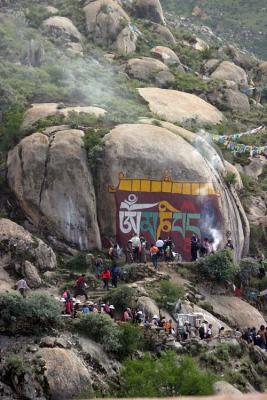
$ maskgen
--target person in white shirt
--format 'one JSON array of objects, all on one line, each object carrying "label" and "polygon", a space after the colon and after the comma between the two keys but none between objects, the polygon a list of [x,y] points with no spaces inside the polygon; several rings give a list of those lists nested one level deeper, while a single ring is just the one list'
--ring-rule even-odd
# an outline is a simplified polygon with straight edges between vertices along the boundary
[{"label": "person in white shirt", "polygon": [[30,289],[28,285],[27,284],[26,280],[22,279],[21,279],[16,283],[16,287],[17,289],[23,297],[26,297],[26,293],[25,292]]},{"label": "person in white shirt", "polygon": [[135,262],[138,262],[140,258],[141,242],[139,237],[136,233],[130,240],[132,244],[133,253],[133,257]]},{"label": "person in white shirt", "polygon": [[160,236],[156,242],[156,247],[157,247],[159,251],[158,253],[158,257],[162,257],[163,256],[163,252],[164,242]]}]

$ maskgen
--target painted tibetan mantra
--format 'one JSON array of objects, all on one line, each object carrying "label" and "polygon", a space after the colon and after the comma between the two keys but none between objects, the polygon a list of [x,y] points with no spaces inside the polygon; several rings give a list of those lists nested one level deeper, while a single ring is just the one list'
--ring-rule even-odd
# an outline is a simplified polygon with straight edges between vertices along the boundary
[{"label": "painted tibetan mantra", "polygon": [[155,242],[160,236],[164,239],[171,237],[175,247],[175,251],[181,254],[185,260],[189,260],[191,251],[191,239],[193,232],[201,239],[207,237],[214,240],[213,234],[220,230],[221,221],[221,217],[218,200],[219,195],[215,190],[213,183],[189,182],[174,182],[167,174],[162,180],[144,179],[131,179],[127,178],[121,173],[119,177],[119,183],[117,188],[109,187],[109,192],[115,194],[117,212],[116,219],[117,242],[121,247],[126,247],[128,241],[135,234],[141,235],[145,237],[149,244]]}]

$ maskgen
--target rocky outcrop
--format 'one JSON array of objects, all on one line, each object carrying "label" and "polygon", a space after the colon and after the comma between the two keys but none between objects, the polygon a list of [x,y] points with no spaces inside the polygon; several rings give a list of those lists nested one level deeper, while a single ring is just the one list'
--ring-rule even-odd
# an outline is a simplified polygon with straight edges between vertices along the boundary
[{"label": "rocky outcrop", "polygon": [[226,89],[224,92],[226,103],[227,108],[231,110],[231,111],[238,112],[246,113],[250,111],[250,106],[248,98],[246,95],[238,91],[239,90]]},{"label": "rocky outcrop", "polygon": [[152,49],[151,50],[151,54],[159,58],[167,65],[180,65],[181,63],[177,55],[174,51],[167,47],[161,46],[157,46]]},{"label": "rocky outcrop", "polygon": [[222,296],[210,295],[206,296],[207,300],[212,304],[214,312],[218,315],[227,320],[232,327],[237,327],[240,329],[244,329],[255,326],[258,329],[262,325],[266,326],[266,322],[263,317],[257,309],[252,306],[248,303],[237,297],[227,296]]},{"label": "rocky outcrop", "polygon": [[258,78],[260,82],[261,80],[261,83],[266,84],[267,82],[267,61],[264,62],[259,65],[259,76]]},{"label": "rocky outcrop", "polygon": [[22,207],[35,226],[42,230],[46,229],[57,237],[77,246],[79,249],[100,248],[100,238],[97,221],[94,189],[92,176],[87,161],[87,155],[83,143],[84,131],[68,129],[59,131],[54,130],[50,134],[36,133],[23,139],[9,154],[7,163],[8,169],[8,181],[11,188],[14,192]]},{"label": "rocky outcrop", "polygon": [[176,44],[177,42],[174,36],[170,30],[165,26],[159,25],[160,24],[155,24],[153,27],[153,31],[158,34],[161,38],[167,42],[167,43]]},{"label": "rocky outcrop", "polygon": [[24,275],[28,284],[30,288],[37,288],[41,286],[42,282],[42,281],[39,274],[37,269],[33,264],[28,261],[25,261],[24,268]]},{"label": "rocky outcrop", "polygon": [[231,173],[235,175],[235,181],[234,186],[237,190],[241,190],[243,188],[243,184],[241,176],[237,168],[233,165],[227,161],[225,159],[224,165],[225,163],[226,171],[229,173]]},{"label": "rocky outcrop", "polygon": [[231,62],[227,61],[223,61],[210,76],[214,79],[223,80],[228,80],[236,82],[238,84],[244,84],[244,85],[248,83],[247,79],[247,75],[245,71],[245,70]]},{"label": "rocky outcrop", "polygon": [[81,39],[81,35],[77,28],[74,25],[72,21],[68,18],[60,16],[52,16],[44,21],[42,25],[45,30],[50,33],[54,36],[59,37],[57,36],[62,36],[66,37],[71,40],[80,41]]},{"label": "rocky outcrop", "polygon": [[225,381],[218,381],[214,383],[213,387],[216,395],[225,396],[237,396],[242,398],[243,395],[241,391],[240,391],[232,385]]},{"label": "rocky outcrop", "polygon": [[[246,242],[239,210],[231,194],[210,160],[202,154],[200,150],[182,137],[178,133],[172,133],[169,129],[153,125],[143,124],[134,124],[132,125],[121,125],[112,130],[104,139],[104,147],[102,160],[97,169],[97,179],[100,184],[97,189],[97,198],[102,200],[98,202],[98,218],[102,235],[108,237],[116,235],[116,221],[114,217],[116,213],[116,205],[114,193],[109,193],[106,189],[109,185],[115,188],[118,184],[118,176],[122,171],[126,177],[136,179],[141,178],[157,180],[162,179],[162,171],[172,170],[172,181],[213,182],[220,195],[218,199],[221,218],[218,213],[217,219],[222,218],[222,223],[220,230],[222,245],[227,231],[232,231],[237,257],[241,256]],[[109,204],[108,210],[105,204]]]},{"label": "rocky outcrop", "polygon": [[201,124],[216,124],[223,120],[223,114],[213,106],[195,95],[179,91],[154,88],[140,88],[138,90],[140,94],[147,102],[151,111],[160,117],[170,122],[183,122],[194,119]]},{"label": "rocky outcrop", "polygon": [[244,173],[249,176],[256,179],[261,175],[263,171],[264,165],[266,165],[266,160],[264,157],[261,157],[252,159],[249,165],[244,166]]},{"label": "rocky outcrop", "polygon": [[146,57],[141,57],[143,58],[137,58],[131,59],[127,62],[126,67],[126,72],[127,72],[129,76],[133,77],[135,79],[147,81],[151,81],[155,79],[158,73],[162,71],[168,71],[168,67],[160,61],[155,59]]},{"label": "rocky outcrop", "polygon": [[136,33],[130,28],[130,18],[118,3],[112,0],[95,0],[86,5],[84,9],[86,20],[86,24],[88,36],[93,39],[95,43],[115,49],[124,54],[128,54],[135,51],[136,46],[135,45],[137,38]]},{"label": "rocky outcrop", "polygon": [[22,261],[30,257],[41,272],[43,272],[55,269],[57,264],[56,256],[52,249],[41,240],[33,236],[22,227],[7,219],[1,218],[0,221],[0,239],[2,250],[2,255],[6,255],[4,263],[7,265],[11,260],[16,261],[18,255],[20,262],[22,257]]},{"label": "rocky outcrop", "polygon": [[208,62],[207,60],[203,66],[203,69],[204,73],[211,74],[216,68],[220,62],[220,60],[216,59],[209,59]]},{"label": "rocky outcrop", "polygon": [[158,23],[165,24],[165,20],[163,12],[160,1],[158,0],[138,0],[135,2],[135,6],[136,16],[139,18],[143,18]]},{"label": "rocky outcrop", "polygon": [[31,108],[26,111],[23,122],[22,129],[32,125],[38,121],[38,120],[57,115],[61,115],[68,118],[68,114],[72,112],[79,114],[82,113],[89,114],[99,118],[105,115],[106,111],[102,108],[91,106],[85,106],[65,107],[61,107],[59,103],[36,103],[32,104]]},{"label": "rocky outcrop", "polygon": [[45,373],[49,388],[49,392],[52,400],[67,400],[78,396],[82,391],[90,389],[92,384],[89,371],[81,360],[74,351],[57,348],[45,348],[39,350],[38,355],[40,357],[45,361],[46,372]]}]

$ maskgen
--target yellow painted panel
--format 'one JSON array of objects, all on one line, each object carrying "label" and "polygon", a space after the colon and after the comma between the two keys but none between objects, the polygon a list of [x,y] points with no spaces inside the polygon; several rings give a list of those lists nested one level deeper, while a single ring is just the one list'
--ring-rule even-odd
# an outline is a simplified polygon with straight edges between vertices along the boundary
[{"label": "yellow painted panel", "polygon": [[208,195],[209,193],[208,188],[208,184],[206,183],[201,183],[200,186],[200,195]]},{"label": "yellow painted panel", "polygon": [[150,192],[150,180],[141,180],[141,191],[144,192]]},{"label": "yellow painted panel", "polygon": [[172,189],[172,182],[164,181],[162,183],[162,192],[169,193],[171,193]]},{"label": "yellow painted panel", "polygon": [[198,186],[201,186],[197,183],[192,183],[192,195],[199,195],[200,191],[200,187]]},{"label": "yellow painted panel", "polygon": [[185,194],[190,195],[191,193],[191,184],[189,183],[184,183],[183,186],[183,194]]},{"label": "yellow painted panel", "polygon": [[172,189],[172,193],[181,194],[182,192],[182,183],[175,182],[174,184],[173,182]]},{"label": "yellow painted panel", "polygon": [[208,186],[209,195],[216,195],[216,192],[213,184],[211,183],[209,183]]},{"label": "yellow painted panel", "polygon": [[119,190],[125,191],[129,191],[133,190],[131,188],[132,184],[131,186],[132,181],[130,179],[128,180],[122,180],[120,181],[120,185]]},{"label": "yellow painted panel", "polygon": [[132,180],[132,191],[140,191],[140,180],[138,179],[134,179],[136,180]]},{"label": "yellow painted panel", "polygon": [[151,192],[160,192],[162,191],[161,184],[163,182],[159,181],[151,181]]}]

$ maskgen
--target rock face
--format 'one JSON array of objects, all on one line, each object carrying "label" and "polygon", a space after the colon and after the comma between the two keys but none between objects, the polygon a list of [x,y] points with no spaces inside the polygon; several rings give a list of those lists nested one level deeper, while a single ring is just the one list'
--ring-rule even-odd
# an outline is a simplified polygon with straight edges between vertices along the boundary
[{"label": "rock face", "polygon": [[157,23],[165,24],[165,20],[163,12],[160,1],[158,0],[137,0],[135,4],[136,14],[138,18],[142,18],[150,20]]},{"label": "rock face", "polygon": [[[173,229],[172,238],[176,237],[177,251],[181,252],[186,259],[190,258],[190,248],[187,244],[191,237],[190,228],[185,227],[185,231],[179,229],[183,236],[178,238],[172,223],[170,219],[164,230],[162,225],[156,228],[158,219],[153,222],[148,218],[157,217],[155,208],[160,200],[165,211],[170,210],[169,218],[171,219],[176,208],[183,213],[199,211],[203,216],[203,221],[208,221],[207,231],[211,226],[213,217],[217,222],[221,220],[220,227],[217,225],[218,234],[223,245],[228,230],[232,232],[237,256],[242,254],[246,241],[239,212],[234,200],[231,194],[211,162],[201,154],[200,150],[181,137],[178,132],[173,133],[168,129],[153,125],[141,124],[132,125],[121,125],[112,130],[104,139],[104,149],[102,159],[97,169],[97,179],[100,183],[97,188],[98,209],[98,219],[102,236],[106,238],[117,236],[118,241],[124,245],[134,233],[134,221],[130,220],[124,221],[124,207],[130,209],[132,200],[134,206],[133,210],[138,210],[138,207],[148,209],[147,222],[141,220],[141,225],[149,243],[161,234],[166,235]],[[194,193],[185,182],[197,182],[195,183],[213,182],[215,192],[221,193],[218,198],[208,197],[208,203],[204,201],[204,192],[198,192],[200,196],[195,196]],[[160,183],[165,170],[172,171],[171,180],[167,185]],[[171,184],[181,195],[171,197]],[[184,182],[185,184],[184,190],[174,182]],[[197,229],[202,229],[200,220],[197,224],[192,222]],[[198,201],[210,206],[204,210]],[[118,179],[119,173],[123,173],[120,182]],[[159,183],[153,184],[154,179]],[[110,191],[106,190],[110,184]],[[189,195],[184,197],[183,193]]]},{"label": "rock face", "polygon": [[80,106],[72,107],[60,108],[58,103],[34,103],[31,107],[25,114],[23,123],[21,128],[25,128],[33,124],[39,120],[45,118],[56,115],[62,115],[67,117],[70,112],[80,113],[91,114],[97,117],[102,117],[107,112],[103,109],[98,107],[90,106]]},{"label": "rock face", "polygon": [[84,8],[88,36],[93,39],[95,43],[115,49],[125,54],[127,54],[135,51],[136,46],[135,45],[137,38],[135,33],[131,29],[129,25],[130,20],[127,14],[118,3],[112,0],[97,0],[88,3]]},{"label": "rock face", "polygon": [[7,219],[1,218],[0,221],[0,240],[2,244],[7,246],[7,254],[10,254],[6,260],[7,264],[11,260],[11,256],[10,252],[12,253],[13,249],[23,255],[24,260],[30,254],[31,258],[34,258],[35,265],[37,266],[40,271],[44,272],[50,270],[55,270],[57,263],[56,256],[52,249],[48,246],[41,240],[37,238],[33,238],[31,234],[22,227],[11,221]]},{"label": "rock face", "polygon": [[216,124],[223,120],[223,114],[215,108],[215,107],[201,99],[195,95],[179,91],[155,88],[140,88],[138,90],[141,96],[148,102],[150,110],[162,118],[170,122],[184,122],[187,120],[196,119],[199,123],[206,124],[210,123],[212,124]]},{"label": "rock face", "polygon": [[38,354],[46,363],[46,375],[52,400],[67,400],[78,396],[83,390],[91,388],[91,381],[89,372],[78,356],[72,351],[59,348],[47,348],[39,350]]},{"label": "rock face", "polygon": [[65,130],[52,132],[50,136],[42,133],[36,133],[23,139],[9,154],[7,163],[8,167],[8,182],[26,213],[31,219],[35,226],[42,228],[46,228],[60,239],[63,239],[81,249],[94,248],[100,248],[100,238],[96,215],[95,196],[92,176],[87,161],[87,155],[83,145],[83,131],[69,129]]},{"label": "rock face", "polygon": [[69,39],[79,41],[81,40],[81,35],[80,33],[69,18],[67,18],[59,16],[52,16],[44,21],[43,23],[43,27],[48,31],[57,36],[59,36],[63,35],[68,37]]},{"label": "rock face", "polygon": [[227,319],[231,325],[231,326],[236,327],[243,329],[254,326],[258,329],[262,325],[267,325],[264,319],[258,310],[246,302],[237,297],[225,296],[208,296],[208,300],[213,306],[214,312],[219,315]]},{"label": "rock face", "polygon": [[263,83],[267,83],[267,61],[264,62],[259,65],[259,75],[260,75],[259,77],[261,82]]},{"label": "rock face", "polygon": [[223,61],[210,76],[214,79],[223,80],[228,80],[236,82],[238,84],[247,84],[247,75],[245,71],[240,67],[231,62],[227,61]]},{"label": "rock face", "polygon": [[238,91],[239,90],[226,89],[225,92],[226,103],[228,108],[233,111],[246,113],[250,111],[250,106],[248,98],[246,95]]},{"label": "rock face", "polygon": [[225,161],[225,165],[227,172],[235,174],[236,180],[235,184],[234,185],[237,190],[241,190],[243,188],[243,184],[241,176],[239,172],[236,167],[227,161]]},{"label": "rock face", "polygon": [[127,64],[126,67],[126,72],[132,77],[136,79],[147,81],[154,79],[157,74],[162,71],[168,71],[168,67],[160,61],[155,59],[146,57],[141,57],[143,58],[138,58],[130,59]]},{"label": "rock face", "polygon": [[243,396],[242,392],[241,392],[236,388],[232,385],[225,381],[218,381],[214,383],[214,390],[216,395],[225,396]]},{"label": "rock face", "polygon": [[181,64],[181,63],[178,57],[174,51],[167,47],[161,46],[155,46],[151,51],[152,55],[153,55],[160,58],[166,65],[177,65]]},{"label": "rock face", "polygon": [[161,26],[163,25],[156,24],[156,26],[154,26],[154,32],[155,32],[159,35],[165,40],[169,43],[174,44],[176,44],[176,40],[172,33],[171,32],[166,26]]},{"label": "rock face", "polygon": [[25,261],[24,268],[24,274],[27,282],[30,288],[37,288],[42,285],[42,281],[40,277],[37,269],[33,264],[28,261]]}]

